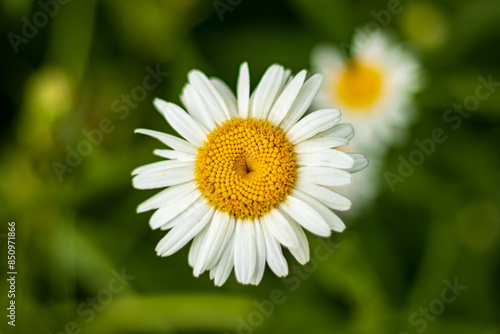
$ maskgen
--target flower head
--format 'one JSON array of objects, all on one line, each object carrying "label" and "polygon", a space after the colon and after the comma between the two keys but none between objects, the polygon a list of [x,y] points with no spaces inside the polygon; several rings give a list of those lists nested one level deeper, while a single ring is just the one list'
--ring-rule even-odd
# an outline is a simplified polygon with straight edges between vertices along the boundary
[{"label": "flower head", "polygon": [[314,106],[321,108],[332,106],[338,107],[342,110],[344,118],[356,128],[358,134],[352,144],[358,149],[375,154],[384,153],[386,148],[399,140],[404,133],[405,128],[413,118],[414,114],[412,103],[413,94],[420,88],[421,82],[420,68],[412,53],[404,49],[380,31],[367,35],[361,30],[354,36],[351,48],[351,59],[345,59],[339,49],[326,45],[319,46],[313,51],[312,58],[313,68],[325,75],[325,83],[318,94]]},{"label": "flower head", "polygon": [[348,199],[334,192],[333,188],[351,182],[351,174],[365,167],[368,161],[362,154],[346,153],[333,149],[347,143],[353,135],[352,126],[340,123],[340,112],[336,109],[319,110],[303,117],[320,86],[322,76],[314,75],[306,80],[306,72],[302,71],[293,77],[282,66],[274,65],[269,68],[251,96],[248,65],[244,63],[240,68],[236,97],[225,83],[216,78],[209,78],[195,69],[188,74],[189,83],[183,89],[181,99],[188,112],[174,104],[156,98],[154,104],[167,121],[184,139],[152,130],[140,129],[135,131],[156,138],[172,149],[154,150],[154,154],[167,159],[134,169],[133,186],[139,189],[166,188],[138,206],[138,212],[156,209],[150,220],[152,229],[171,229],[155,248],[159,256],[170,256],[192,240],[188,261],[196,277],[208,270],[216,285],[223,285],[234,267],[236,279],[243,284],[258,284],[262,278],[266,263],[277,276],[288,275],[288,266],[282,251],[282,246],[287,248],[300,263],[305,264],[309,259],[309,247],[303,228],[318,236],[329,237],[332,231],[341,232],[346,227],[332,210],[347,210],[352,205]]},{"label": "flower head", "polygon": [[408,126],[414,117],[415,111],[412,99],[415,92],[421,87],[421,72],[420,67],[413,54],[392,40],[390,36],[379,31],[367,35],[363,29],[354,35],[349,60],[336,48],[325,45],[318,46],[312,53],[312,62],[315,69],[325,75],[325,83],[319,92],[314,104],[316,108],[338,107],[342,110],[344,119],[356,128],[357,135],[348,148],[342,147],[343,150],[358,150],[368,153],[371,163],[370,168],[354,176],[354,183],[337,188],[338,192],[355,200],[357,204],[356,209],[350,212],[355,214],[361,212],[374,198],[379,191],[384,157],[389,147],[403,141]]}]

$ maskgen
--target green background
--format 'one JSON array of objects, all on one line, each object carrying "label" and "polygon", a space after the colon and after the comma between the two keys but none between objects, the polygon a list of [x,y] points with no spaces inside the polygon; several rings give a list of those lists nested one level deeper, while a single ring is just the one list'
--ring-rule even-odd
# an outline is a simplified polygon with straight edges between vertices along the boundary
[{"label": "green background", "polygon": [[[58,11],[14,52],[8,33],[22,36],[23,16],[33,23],[33,15],[44,9],[38,2],[27,0],[2,0],[1,4],[1,61],[0,232],[2,333],[396,333],[500,333],[500,176],[500,92],[495,91],[455,129],[442,119],[446,111],[475,93],[479,76],[500,82],[500,4],[499,0],[459,1],[401,1],[401,11],[378,23],[372,13],[388,9],[388,1],[234,0],[221,19],[211,0],[118,1],[74,0],[58,6]],[[391,149],[386,158],[380,193],[359,217],[346,217],[347,231],[332,236],[333,253],[282,280],[267,270],[259,287],[239,286],[232,275],[223,288],[216,288],[206,275],[195,279],[187,262],[187,248],[168,258],[158,258],[153,249],[165,232],[149,230],[149,213],[136,215],[136,206],[156,192],[133,190],[129,174],[134,167],[158,160],[150,152],[162,146],[152,139],[132,133],[138,127],[173,132],[150,103],[157,96],[176,103],[188,71],[194,67],[226,81],[234,90],[239,63],[249,61],[253,87],[268,65],[277,62],[296,71],[310,67],[310,51],[318,42],[350,43],[353,32],[371,21],[389,31],[418,53],[426,73],[426,84],[416,100],[420,115],[409,131],[408,140]],[[397,172],[401,156],[407,159],[417,147],[413,140],[429,138],[435,128],[442,128],[448,138],[392,192],[384,179],[384,171]],[[7,326],[7,246],[6,237],[8,221],[16,221],[16,327]],[[53,168],[54,161],[65,165],[68,152],[87,140],[83,131],[94,131],[106,117],[112,128],[71,171],[66,171],[59,180]],[[141,85],[148,65],[170,74],[136,106],[115,112],[121,97]],[[455,281],[467,287],[452,302],[440,304],[441,295],[453,296],[445,287]],[[114,280],[113,270],[135,277],[124,284]],[[309,235],[312,251],[320,247],[317,239]],[[287,252],[290,268],[300,268]],[[419,312],[430,307],[427,317]],[[111,282],[116,293],[109,294]]]}]

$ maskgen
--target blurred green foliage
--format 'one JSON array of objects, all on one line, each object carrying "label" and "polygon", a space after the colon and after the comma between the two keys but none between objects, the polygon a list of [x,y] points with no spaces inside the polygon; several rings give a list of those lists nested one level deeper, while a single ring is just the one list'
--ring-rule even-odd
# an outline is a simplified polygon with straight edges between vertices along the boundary
[{"label": "blurred green foliage", "polygon": [[[8,221],[16,221],[17,280],[16,291],[17,327],[7,326],[4,314],[0,329],[6,333],[181,333],[404,333],[500,333],[500,154],[500,92],[494,91],[455,131],[442,120],[444,112],[474,93],[480,76],[500,82],[500,2],[496,0],[462,1],[401,1],[402,10],[385,27],[418,52],[427,74],[426,87],[417,98],[419,119],[411,129],[407,141],[389,151],[385,169],[395,173],[400,163],[399,156],[407,157],[416,147],[412,139],[426,139],[437,126],[444,129],[448,139],[392,193],[385,183],[375,202],[358,217],[346,216],[347,232],[331,237],[339,247],[296,287],[267,271],[259,287],[240,286],[232,277],[223,288],[215,288],[207,275],[194,279],[187,264],[187,248],[169,258],[158,258],[153,249],[164,232],[152,232],[148,225],[149,214],[135,215],[136,206],[155,192],[132,190],[129,172],[136,166],[156,161],[151,152],[159,144],[132,133],[137,126],[172,132],[150,103],[155,95],[177,103],[189,69],[197,68],[223,79],[234,89],[238,64],[249,61],[253,86],[268,65],[277,61],[296,72],[309,66],[309,53],[317,42],[349,43],[355,29],[375,20],[373,13],[389,8],[385,0],[367,1],[327,0],[233,1],[221,20],[211,1],[192,0],[98,1],[72,1],[57,5],[59,11],[15,52],[7,34],[22,36],[23,16],[32,21],[35,14],[44,10],[38,1],[4,0],[0,2],[3,40],[1,55],[1,96],[0,233],[6,233]],[[68,153],[87,139],[83,131],[100,130],[102,119],[109,119],[113,129],[85,156],[58,179],[52,163],[66,164]],[[122,94],[131,94],[152,67],[170,73],[136,105],[123,109]],[[447,283],[455,280],[468,287],[439,313],[425,318],[420,309],[436,306]],[[108,297],[109,283],[122,268],[133,277]],[[277,289],[283,293],[284,302],[274,304],[272,312],[261,309]],[[3,311],[8,304],[7,285],[3,283],[0,298]],[[0,254],[7,254],[5,234],[0,235]],[[2,278],[7,271],[5,255],[1,257]],[[319,242],[310,236],[312,250]],[[290,268],[298,265],[289,257]],[[241,322],[259,324],[248,327]]]}]

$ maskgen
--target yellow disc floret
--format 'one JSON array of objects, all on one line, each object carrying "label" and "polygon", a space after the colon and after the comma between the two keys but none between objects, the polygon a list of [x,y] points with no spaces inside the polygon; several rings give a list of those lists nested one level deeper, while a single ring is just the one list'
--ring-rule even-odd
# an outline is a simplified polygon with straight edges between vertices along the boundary
[{"label": "yellow disc floret", "polygon": [[378,70],[368,65],[353,61],[347,65],[344,72],[339,81],[337,86],[338,94],[343,103],[351,107],[366,107],[370,105],[379,97],[382,90],[382,78]]},{"label": "yellow disc floret", "polygon": [[198,188],[209,203],[218,210],[225,212],[236,218],[251,218],[260,217],[283,201],[291,191],[296,179],[296,170],[295,155],[292,144],[287,141],[284,132],[266,120],[232,118],[216,128],[208,136],[203,146],[198,149],[195,166],[195,175]]}]

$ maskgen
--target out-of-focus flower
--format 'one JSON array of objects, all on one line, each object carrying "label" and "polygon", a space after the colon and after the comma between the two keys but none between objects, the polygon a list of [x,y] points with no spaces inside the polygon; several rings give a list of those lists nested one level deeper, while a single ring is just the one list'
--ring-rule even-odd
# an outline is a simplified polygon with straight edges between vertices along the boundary
[{"label": "out-of-focus flower", "polygon": [[236,97],[227,85],[217,78],[210,79],[195,69],[188,74],[189,81],[180,97],[188,112],[174,104],[157,99],[153,103],[167,121],[184,139],[156,131],[141,129],[135,131],[151,136],[170,146],[173,150],[154,150],[155,155],[168,159],[137,168],[133,172],[133,185],[139,189],[167,188],[140,205],[137,212],[157,209],[149,221],[152,228],[171,229],[155,248],[159,256],[171,256],[193,239],[189,254],[189,262],[196,277],[208,270],[216,285],[223,285],[234,267],[236,279],[243,284],[257,284],[261,281],[266,263],[277,276],[288,275],[288,266],[280,247],[285,246],[302,265],[309,261],[309,246],[303,228],[318,236],[329,237],[332,231],[341,232],[346,227],[332,210],[348,210],[352,202],[330,189],[351,182],[351,174],[365,167],[367,162],[363,154],[345,153],[333,148],[348,144],[353,131],[349,124],[338,124],[341,114],[336,108],[316,111],[302,118],[320,87],[321,75],[313,75],[306,81],[306,70],[293,77],[282,66],[274,65],[268,69],[250,97],[249,67],[244,63],[240,68]]},{"label": "out-of-focus flower", "polygon": [[336,190],[356,200],[356,206],[353,212],[357,212],[369,204],[378,191],[382,178],[383,159],[389,146],[402,142],[405,138],[406,130],[417,112],[413,102],[414,94],[421,88],[421,68],[414,55],[380,31],[366,35],[363,30],[359,30],[352,41],[350,59],[345,59],[346,55],[333,46],[323,45],[316,47],[312,54],[313,67],[325,76],[325,81],[314,104],[316,108],[340,107],[344,120],[352,124],[356,131],[356,136],[349,146],[340,148],[345,151],[364,151],[369,157],[372,165],[364,171],[354,176],[357,186],[344,185]]},{"label": "out-of-focus flower", "polygon": [[403,49],[401,45],[395,43],[380,31],[367,35],[361,30],[354,37],[351,49],[351,59],[346,59],[339,49],[325,45],[318,46],[313,52],[312,61],[314,69],[325,76],[325,81],[314,104],[315,108],[327,108],[333,106],[340,108],[343,114],[344,120],[352,124],[356,131],[356,137],[352,144],[357,148],[373,154],[385,152],[386,147],[398,141],[409,123],[414,117],[413,95],[421,86],[420,66],[412,53]]}]

